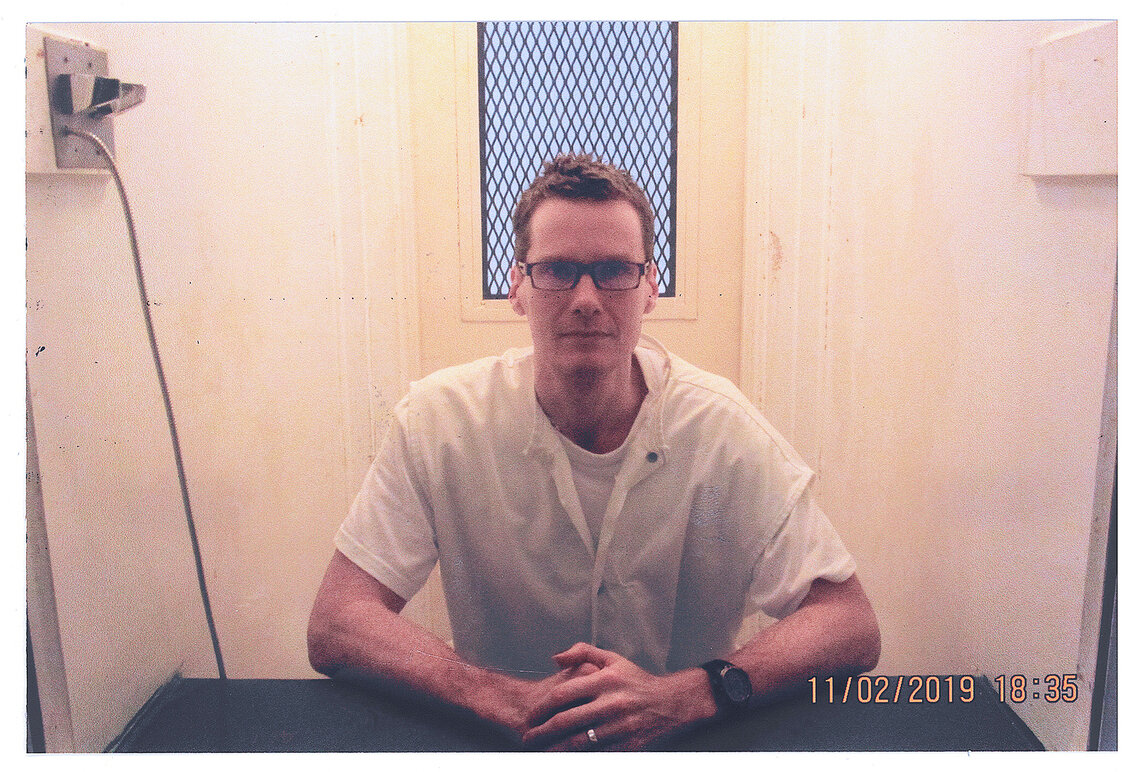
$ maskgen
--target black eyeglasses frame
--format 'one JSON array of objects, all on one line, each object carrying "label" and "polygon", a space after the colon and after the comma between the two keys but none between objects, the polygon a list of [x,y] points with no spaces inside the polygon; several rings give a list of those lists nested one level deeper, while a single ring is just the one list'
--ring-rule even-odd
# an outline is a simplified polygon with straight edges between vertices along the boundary
[{"label": "black eyeglasses frame", "polygon": [[[589,274],[597,290],[607,292],[621,292],[636,289],[640,286],[642,278],[647,274],[650,266],[649,261],[602,260],[590,262],[585,262],[569,260],[550,260],[535,262],[518,262],[518,266],[523,269],[525,276],[530,277],[531,283],[534,289],[546,292],[563,291],[570,291],[576,288],[583,275]],[[533,267],[554,263],[574,266],[576,273],[573,283],[569,287],[549,288],[540,287],[534,282]],[[602,287],[597,276],[597,271],[604,266],[611,266],[616,263],[635,266],[639,268],[637,283],[630,287],[612,288]]]}]

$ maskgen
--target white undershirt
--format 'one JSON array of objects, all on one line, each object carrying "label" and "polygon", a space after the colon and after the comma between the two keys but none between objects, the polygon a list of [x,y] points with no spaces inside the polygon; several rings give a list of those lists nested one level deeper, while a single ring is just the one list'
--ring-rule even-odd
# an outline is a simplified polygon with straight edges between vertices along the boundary
[{"label": "white undershirt", "polygon": [[569,459],[574,484],[578,494],[584,516],[595,545],[597,545],[605,512],[612,494],[616,478],[627,451],[628,439],[616,450],[603,454],[595,454],[580,447],[564,436],[559,434]]},{"label": "white undershirt", "polygon": [[620,447],[605,454],[593,453],[579,446],[562,434],[558,434],[568,456],[574,484],[578,494],[583,514],[596,547],[597,546],[605,513],[612,495],[616,477],[627,454],[630,438],[636,434],[638,425],[643,420],[640,412],[633,426]]}]

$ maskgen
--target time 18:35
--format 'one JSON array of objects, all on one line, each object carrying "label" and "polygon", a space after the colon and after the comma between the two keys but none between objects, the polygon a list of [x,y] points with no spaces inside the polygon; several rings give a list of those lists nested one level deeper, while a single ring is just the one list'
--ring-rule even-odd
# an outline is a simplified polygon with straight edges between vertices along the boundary
[{"label": "time 18:35", "polygon": [[999,675],[994,678],[994,684],[1000,701],[1004,702],[1021,703],[1030,700],[1044,699],[1047,703],[1072,703],[1077,701],[1079,694],[1077,674],[1050,674],[1043,677],[1030,679],[1020,673],[1013,675]]}]

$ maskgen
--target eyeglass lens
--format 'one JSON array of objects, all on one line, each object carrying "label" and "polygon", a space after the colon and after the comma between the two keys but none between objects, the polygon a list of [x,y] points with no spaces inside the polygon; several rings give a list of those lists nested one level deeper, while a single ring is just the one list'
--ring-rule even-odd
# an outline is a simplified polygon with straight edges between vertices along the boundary
[{"label": "eyeglass lens", "polygon": [[587,263],[571,261],[553,261],[527,264],[535,289],[553,290],[573,289],[584,273],[589,273],[597,289],[616,290],[634,289],[638,286],[645,269],[644,264],[612,260]]}]

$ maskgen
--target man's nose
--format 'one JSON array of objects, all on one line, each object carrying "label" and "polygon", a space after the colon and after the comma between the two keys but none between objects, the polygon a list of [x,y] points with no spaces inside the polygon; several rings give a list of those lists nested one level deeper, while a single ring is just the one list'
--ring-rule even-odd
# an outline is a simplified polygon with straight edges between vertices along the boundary
[{"label": "man's nose", "polygon": [[592,315],[601,311],[601,302],[600,291],[596,286],[592,277],[589,273],[583,273],[572,291],[571,305],[573,312]]}]

